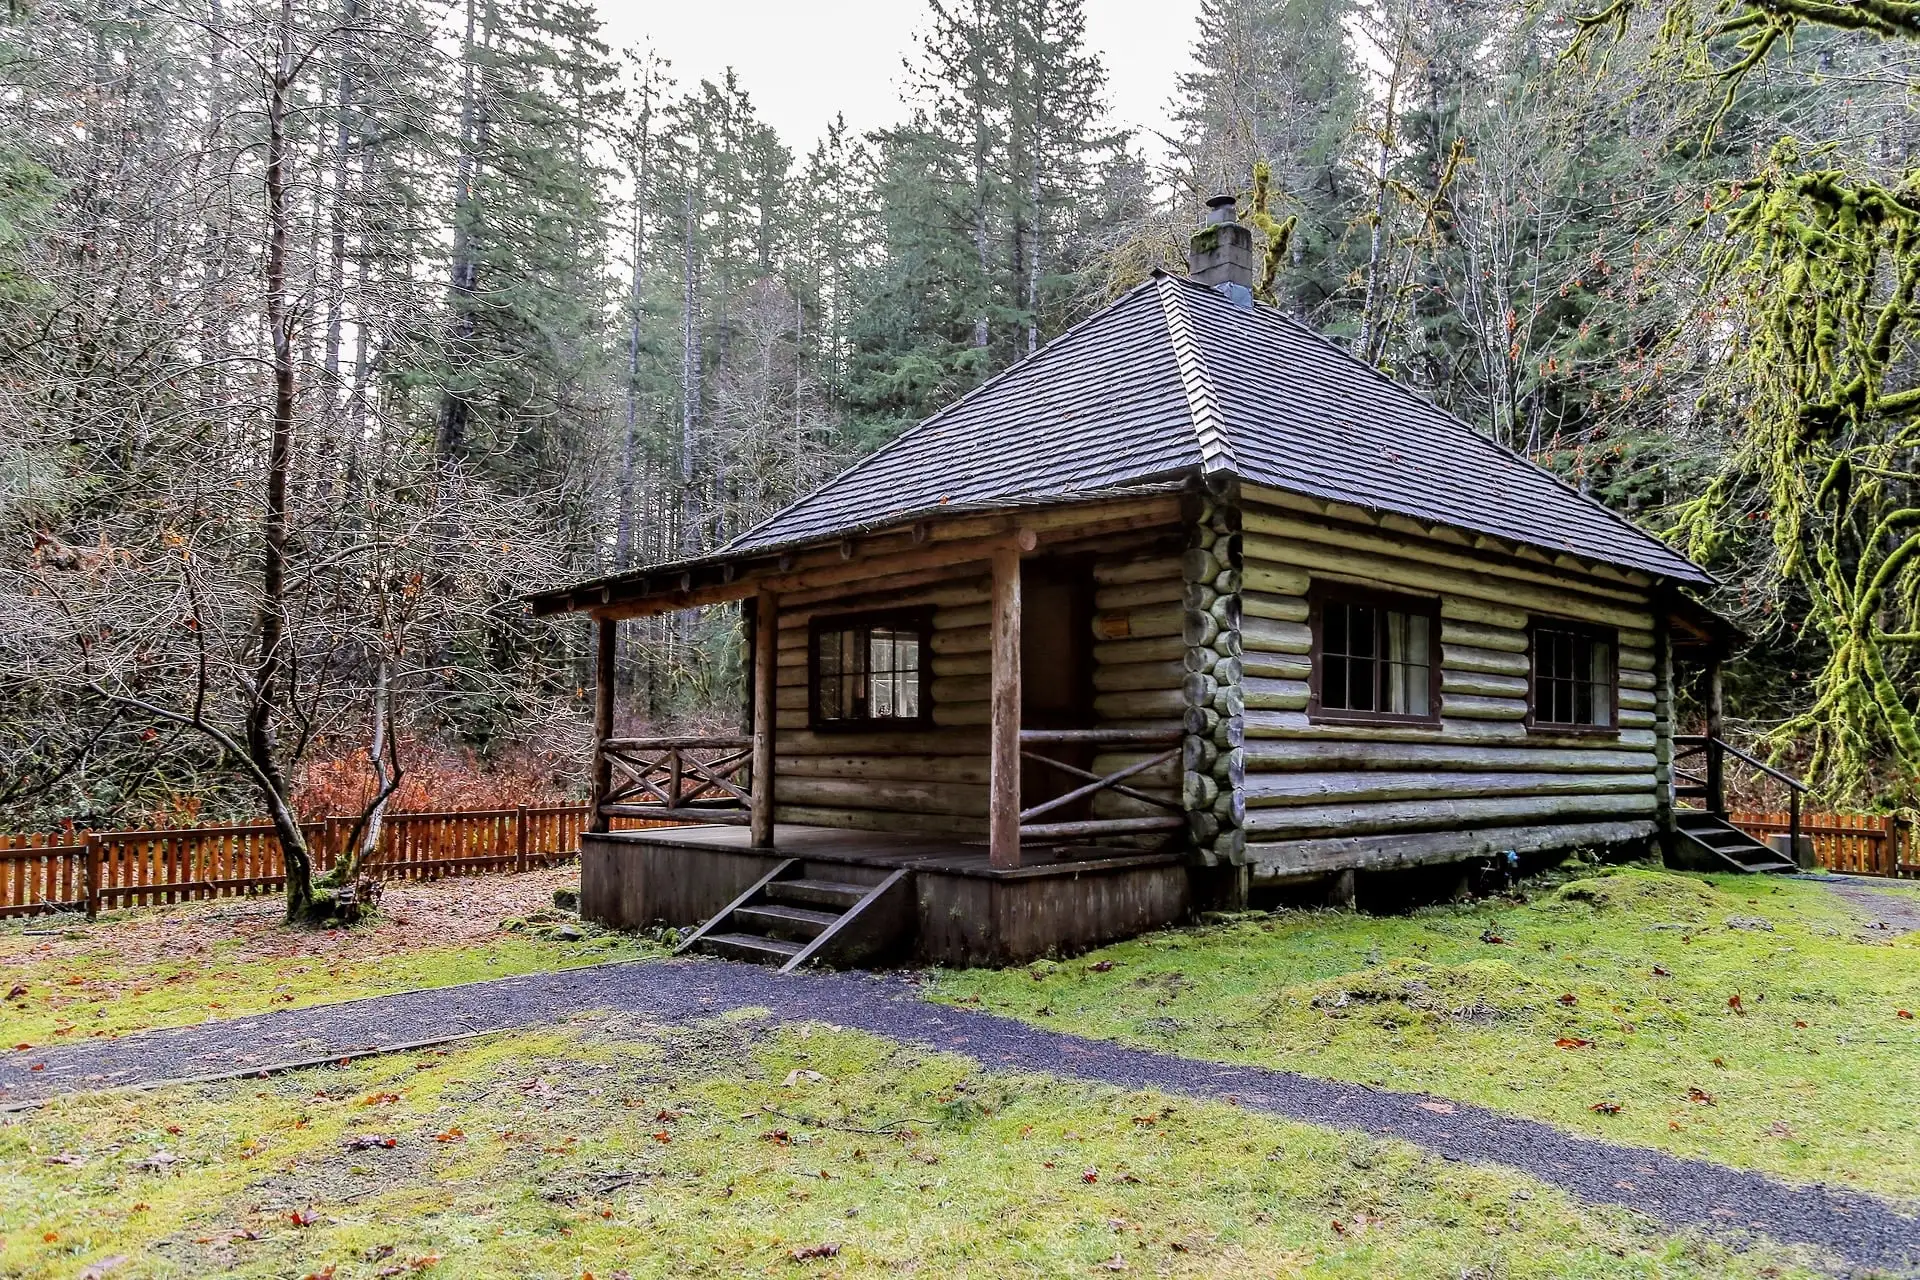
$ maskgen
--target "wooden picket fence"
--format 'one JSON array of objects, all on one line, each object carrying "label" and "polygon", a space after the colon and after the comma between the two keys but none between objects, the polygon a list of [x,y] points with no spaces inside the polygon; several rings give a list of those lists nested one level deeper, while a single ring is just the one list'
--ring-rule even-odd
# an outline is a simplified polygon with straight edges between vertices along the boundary
[{"label": "wooden picket fence", "polygon": [[[95,916],[100,910],[278,891],[285,886],[285,866],[279,842],[270,825],[248,825],[151,830],[20,835],[0,834],[0,918],[79,910]],[[387,816],[379,847],[363,866],[364,875],[381,880],[417,879],[524,870],[576,857],[588,810],[583,806],[518,807],[485,811],[397,813]],[[302,824],[319,871],[330,869],[344,849],[354,821],[349,816]],[[620,818],[613,825],[621,829],[673,824],[637,818]]]},{"label": "wooden picket fence", "polygon": [[[1801,815],[1801,835],[1811,837],[1819,866],[1833,871],[1872,876],[1920,878],[1920,858],[1913,846],[1913,824],[1907,819],[1891,816],[1809,813]],[[1789,813],[1782,811],[1734,811],[1728,819],[1763,842],[1771,835],[1789,833]]]}]

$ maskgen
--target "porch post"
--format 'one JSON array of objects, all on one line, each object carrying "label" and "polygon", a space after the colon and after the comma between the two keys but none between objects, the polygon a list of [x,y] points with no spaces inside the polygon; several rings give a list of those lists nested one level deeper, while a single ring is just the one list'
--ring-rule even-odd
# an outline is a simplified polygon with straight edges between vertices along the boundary
[{"label": "porch post", "polygon": [[762,589],[756,597],[753,666],[752,782],[750,824],[751,844],[756,848],[771,848],[774,843],[774,814],[777,654],[777,595]]},{"label": "porch post", "polygon": [[1724,698],[1721,659],[1717,654],[1709,660],[1707,668],[1706,729],[1708,738],[1706,760],[1707,808],[1715,815],[1724,815],[1727,811],[1724,787],[1724,756],[1720,745],[1724,738]]},{"label": "porch post", "polygon": [[610,824],[609,817],[601,812],[601,807],[611,790],[612,767],[603,744],[613,735],[615,650],[617,621],[611,618],[602,616],[595,619],[596,633],[594,726],[594,751],[587,830],[595,833],[608,831]]},{"label": "porch post", "polygon": [[1021,593],[1021,540],[1030,550],[1034,536],[1026,531],[1022,537],[994,549],[992,559],[990,763],[989,778],[989,860],[993,868],[1012,868],[1020,866]]}]

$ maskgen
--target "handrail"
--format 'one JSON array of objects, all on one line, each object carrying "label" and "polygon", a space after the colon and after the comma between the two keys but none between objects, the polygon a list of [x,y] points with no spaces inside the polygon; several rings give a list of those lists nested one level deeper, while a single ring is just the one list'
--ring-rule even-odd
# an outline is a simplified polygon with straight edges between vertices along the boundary
[{"label": "handrail", "polygon": [[609,738],[604,740],[607,747],[614,749],[662,750],[675,748],[728,747],[747,747],[753,743],[750,735],[704,735],[686,736]]},{"label": "handrail", "polygon": [[1677,799],[1678,792],[1677,778],[1683,776],[1702,784],[1710,811],[1724,819],[1729,811],[1725,802],[1722,760],[1728,754],[1789,787],[1789,838],[1788,858],[1797,863],[1800,849],[1802,796],[1811,792],[1808,784],[1712,735],[1674,735],[1674,747],[1687,746],[1685,757],[1704,752],[1707,758],[1706,778],[1678,768],[1675,763],[1684,753],[1677,752],[1670,764],[1670,784]]}]

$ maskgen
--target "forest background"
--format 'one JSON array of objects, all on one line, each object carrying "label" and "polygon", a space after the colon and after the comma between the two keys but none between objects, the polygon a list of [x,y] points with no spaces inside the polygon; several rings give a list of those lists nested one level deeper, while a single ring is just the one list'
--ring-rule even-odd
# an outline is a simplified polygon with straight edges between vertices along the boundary
[{"label": "forest background", "polygon": [[[1080,0],[930,0],[905,77],[904,124],[859,136],[836,122],[803,154],[774,134],[735,77],[682,85],[660,53],[607,48],[591,6],[566,0],[25,0],[0,15],[0,829],[187,821],[370,808],[497,804],[577,792],[588,756],[586,629],[525,616],[523,589],[712,548],[1046,342],[1158,266],[1178,270],[1205,198],[1272,170],[1272,213],[1295,221],[1268,295],[1277,306],[1708,563],[1726,583],[1713,602],[1756,638],[1731,694],[1740,735],[1812,772],[1831,803],[1906,804],[1920,748],[1909,714],[1916,693],[1911,312],[1920,248],[1911,31],[1793,21],[1754,58],[1749,6],[1588,9],[1574,0],[1204,0],[1165,137],[1112,132]],[[622,726],[729,725],[740,716],[737,609],[626,623],[618,664]]]}]

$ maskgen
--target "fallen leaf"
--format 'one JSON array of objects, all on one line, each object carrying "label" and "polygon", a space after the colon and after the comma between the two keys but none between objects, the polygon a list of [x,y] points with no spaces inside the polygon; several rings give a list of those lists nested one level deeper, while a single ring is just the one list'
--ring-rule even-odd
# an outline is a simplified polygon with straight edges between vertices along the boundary
[{"label": "fallen leaf", "polygon": [[287,1218],[290,1223],[298,1227],[306,1227],[312,1225],[319,1220],[319,1214],[310,1210],[297,1210],[287,1213]]},{"label": "fallen leaf", "polygon": [[1622,1105],[1613,1101],[1603,1101],[1590,1105],[1589,1110],[1595,1113],[1612,1116],[1619,1113],[1622,1109]]},{"label": "fallen leaf", "polygon": [[1558,1003],[1564,1007],[1574,1007],[1578,1002],[1577,996],[1571,993],[1566,993],[1558,997]]},{"label": "fallen leaf", "polygon": [[391,1149],[397,1147],[397,1139],[391,1135],[368,1134],[359,1134],[343,1140],[341,1145],[348,1151],[360,1151],[374,1149]]},{"label": "fallen leaf", "polygon": [[790,1259],[796,1262],[836,1257],[842,1247],[836,1242],[826,1242],[819,1244],[797,1248],[790,1252]]},{"label": "fallen leaf", "polygon": [[1897,1017],[1902,1019],[1911,1020],[1914,1018],[1914,1014],[1908,1010],[1902,1009],[1897,1011]]},{"label": "fallen leaf", "polygon": [[1715,1056],[1710,1060],[1712,1065],[1718,1068],[1725,1069],[1727,1065],[1723,1058],[1719,1056]]},{"label": "fallen leaf", "polygon": [[671,1143],[672,1139],[671,1134],[663,1130],[655,1132],[652,1136],[653,1140],[659,1143],[666,1144]]},{"label": "fallen leaf", "polygon": [[1808,1025],[1807,1021],[1796,1019],[1793,1024],[1796,1029],[1806,1029]]},{"label": "fallen leaf", "polygon": [[1690,1087],[1688,1091],[1688,1099],[1696,1104],[1715,1105],[1714,1095],[1697,1087]]},{"label": "fallen leaf", "polygon": [[1591,1043],[1588,1039],[1570,1037],[1560,1037],[1555,1042],[1556,1047],[1564,1049],[1577,1049],[1590,1047]]},{"label": "fallen leaf", "polygon": [[1668,977],[1672,976],[1670,971],[1662,966],[1656,965],[1652,967],[1652,975],[1658,977]]},{"label": "fallen leaf", "polygon": [[1091,971],[1101,973],[1105,973],[1111,971],[1114,967],[1114,962],[1110,960],[1102,960],[1090,966]]},{"label": "fallen leaf", "polygon": [[1480,935],[1480,942],[1491,944],[1505,944],[1507,940],[1490,927]]},{"label": "fallen leaf", "polygon": [[1096,1168],[1087,1168],[1081,1176],[1083,1183],[1092,1184],[1099,1182],[1099,1174]]},{"label": "fallen leaf", "polygon": [[1737,1014],[1744,1015],[1745,1011],[1741,997],[1737,992],[1728,998],[1727,1002],[1727,1006]]},{"label": "fallen leaf", "polygon": [[22,998],[29,993],[29,989],[27,985],[23,984],[16,984],[10,990],[6,998],[10,1000]]},{"label": "fallen leaf", "polygon": [[450,1143],[466,1141],[463,1130],[457,1126],[435,1134],[434,1141],[442,1143]]}]

